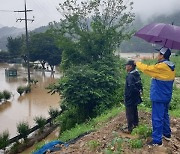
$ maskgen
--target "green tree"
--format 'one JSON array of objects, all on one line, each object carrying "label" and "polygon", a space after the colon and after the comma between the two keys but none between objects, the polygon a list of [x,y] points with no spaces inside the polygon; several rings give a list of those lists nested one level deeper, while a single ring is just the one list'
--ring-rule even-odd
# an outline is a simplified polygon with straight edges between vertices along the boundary
[{"label": "green tree", "polygon": [[55,39],[54,39],[53,35],[52,35],[48,33],[40,33],[36,34],[32,34],[30,37],[29,45],[30,47],[30,57],[31,61],[40,61],[40,62],[44,70],[45,68],[45,64],[48,62],[52,70],[53,70],[53,66],[60,64],[61,60],[61,51],[56,45]]},{"label": "green tree", "polygon": [[8,145],[9,135],[10,137],[9,132],[7,129],[5,132],[4,130],[4,132],[0,134],[0,149],[1,149],[5,150],[7,145]]},{"label": "green tree", "polygon": [[122,41],[131,37],[132,32],[127,32],[128,25],[132,22],[134,18],[134,14],[131,13],[133,3],[125,4],[123,0],[109,0],[105,1],[101,0],[83,1],[80,2],[76,0],[66,0],[65,2],[59,5],[59,12],[61,12],[64,17],[59,24],[54,24],[53,29],[60,46],[64,49],[63,54],[63,65],[64,70],[69,67],[73,65],[77,65],[86,63],[90,63],[116,51],[117,47],[119,47]]},{"label": "green tree", "polygon": [[17,131],[21,136],[22,134],[22,136],[25,142],[27,140],[28,132],[30,128],[29,124],[27,122],[23,121],[21,123],[20,121],[17,125]]},{"label": "green tree", "polygon": [[10,56],[16,57],[20,57],[21,56],[22,50],[23,41],[22,37],[12,38],[13,37],[9,37],[7,38],[8,42],[7,44],[8,52],[12,55]]},{"label": "green tree", "polygon": [[8,61],[10,58],[10,53],[6,51],[1,51],[0,54],[0,62],[8,62]]},{"label": "green tree", "polygon": [[59,5],[59,12],[61,12],[64,17],[59,24],[55,23],[52,27],[51,32],[57,40],[59,45],[63,50],[61,67],[64,72],[64,76],[60,79],[59,84],[51,87],[51,92],[58,92],[63,98],[62,106],[65,106],[66,110],[61,114],[61,130],[69,129],[77,123],[83,122],[87,119],[102,113],[106,109],[110,108],[115,104],[119,103],[121,91],[121,76],[119,66],[119,59],[114,54],[116,50],[120,45],[123,40],[130,38],[132,33],[127,30],[128,26],[133,20],[134,16],[131,12],[132,6],[132,2],[125,4],[123,0],[110,0],[104,1],[100,0],[84,1],[80,2],[75,0],[66,0],[65,2]]},{"label": "green tree", "polygon": [[2,92],[4,100],[6,101],[10,99],[11,97],[11,93],[9,91],[5,90]]},{"label": "green tree", "polygon": [[34,120],[39,127],[41,133],[42,133],[44,128],[46,124],[46,118],[45,118],[41,116],[38,116],[34,118]]},{"label": "green tree", "polygon": [[20,95],[21,96],[25,90],[25,88],[21,86],[20,85],[17,89],[17,91]]}]

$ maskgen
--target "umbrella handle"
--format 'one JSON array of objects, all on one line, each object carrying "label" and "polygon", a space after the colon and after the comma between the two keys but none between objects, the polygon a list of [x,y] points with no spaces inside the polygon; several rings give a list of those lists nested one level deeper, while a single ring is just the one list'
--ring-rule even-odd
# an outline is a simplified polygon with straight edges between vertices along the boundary
[{"label": "umbrella handle", "polygon": [[167,38],[164,45],[164,48],[167,42]]}]

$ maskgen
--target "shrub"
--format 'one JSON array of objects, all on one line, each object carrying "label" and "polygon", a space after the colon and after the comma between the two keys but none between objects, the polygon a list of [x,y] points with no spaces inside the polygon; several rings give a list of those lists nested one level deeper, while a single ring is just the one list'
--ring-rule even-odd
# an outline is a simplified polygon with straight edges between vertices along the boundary
[{"label": "shrub", "polygon": [[4,90],[2,94],[3,94],[3,98],[6,100],[10,99],[11,97],[11,93],[9,91],[5,90]]},{"label": "shrub", "polygon": [[29,129],[30,128],[28,123],[23,121],[23,122],[18,123],[17,126],[17,130],[20,135],[22,135],[23,139],[26,141],[28,135]]},{"label": "shrub", "polygon": [[78,114],[79,116],[77,109],[73,107],[71,107],[71,110],[67,110],[62,113],[58,118],[59,124],[60,122],[61,132],[59,133],[63,133],[63,131],[68,130],[74,127],[77,123],[81,123],[82,121],[83,120],[77,117],[79,117]]},{"label": "shrub", "polygon": [[21,86],[20,85],[17,89],[17,91],[20,95],[20,97],[25,90],[25,88]]},{"label": "shrub", "polygon": [[0,149],[4,149],[5,151],[5,149],[8,144],[9,136],[9,132],[8,131],[4,131],[1,135],[0,133]]},{"label": "shrub", "polygon": [[133,135],[139,135],[140,138],[146,138],[150,136],[152,132],[152,129],[146,125],[139,125],[139,126],[133,129],[132,134]]},{"label": "shrub", "polygon": [[0,92],[0,102],[3,98],[3,94],[4,93]]},{"label": "shrub", "polygon": [[130,143],[131,148],[142,148],[143,147],[143,143],[142,140],[138,139],[132,139],[129,141]]},{"label": "shrub", "polygon": [[46,119],[41,116],[37,117],[35,117],[34,120],[39,127],[41,133],[42,131],[43,133],[43,130],[46,124]]},{"label": "shrub", "polygon": [[89,145],[90,150],[95,151],[97,148],[98,146],[99,148],[100,144],[98,141],[92,140],[88,142],[88,147]]},{"label": "shrub", "polygon": [[31,79],[30,82],[31,83],[35,84],[39,81],[35,79]]},{"label": "shrub", "polygon": [[115,137],[112,141],[107,147],[105,150],[105,154],[111,154],[116,153],[121,154],[122,153],[122,149],[123,139],[121,138]]},{"label": "shrub", "polygon": [[51,106],[48,112],[51,118],[54,118],[58,116],[59,114],[59,110],[57,108],[53,108]]},{"label": "shrub", "polygon": [[32,92],[31,91],[31,85],[28,85],[24,88],[25,92],[26,93]]},{"label": "shrub", "polygon": [[[100,60],[95,62],[88,65],[84,65],[76,66],[69,68],[65,74],[61,79],[58,85],[55,85],[52,89],[57,92],[58,92],[62,95],[63,99],[62,105],[66,106],[69,112],[76,110],[73,114],[75,118],[72,121],[76,123],[80,123],[85,121],[90,118],[96,117],[102,113],[106,110],[111,108],[120,102],[120,86],[121,84],[118,59],[112,56],[104,58]],[[64,124],[67,122],[61,122]]]}]

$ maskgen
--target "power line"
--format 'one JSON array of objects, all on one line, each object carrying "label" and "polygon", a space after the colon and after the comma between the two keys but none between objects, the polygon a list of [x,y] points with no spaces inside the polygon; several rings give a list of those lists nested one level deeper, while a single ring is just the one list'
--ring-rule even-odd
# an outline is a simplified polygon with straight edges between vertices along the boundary
[{"label": "power line", "polygon": [[15,12],[12,10],[0,10],[0,12]]}]

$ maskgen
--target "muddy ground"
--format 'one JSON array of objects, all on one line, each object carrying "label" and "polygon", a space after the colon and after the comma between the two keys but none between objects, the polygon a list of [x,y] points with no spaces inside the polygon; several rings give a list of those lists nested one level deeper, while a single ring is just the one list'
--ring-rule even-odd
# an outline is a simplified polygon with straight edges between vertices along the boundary
[{"label": "muddy ground", "polygon": [[[147,144],[148,141],[151,140],[151,136],[143,141],[143,147],[139,149],[132,149],[126,140],[131,139],[137,138],[137,136],[134,136],[130,134],[126,134],[122,132],[120,128],[122,128],[126,123],[125,113],[123,112],[116,117],[112,119],[102,127],[98,130],[82,137],[73,144],[69,144],[68,148],[62,147],[61,151],[53,152],[55,154],[104,154],[106,149],[115,137],[114,134],[116,133],[117,136],[125,141],[122,145],[122,149],[121,153],[125,154],[133,154],[131,153],[138,154],[180,154],[180,119],[171,118],[172,137],[171,141],[167,141],[163,138],[163,146],[161,147],[148,147]],[[151,126],[151,117],[150,113],[142,112],[142,110],[139,114],[140,123],[145,123],[150,126]],[[98,146],[92,149],[89,145],[90,141],[94,141],[98,142]],[[115,151],[112,153],[119,153],[121,152],[115,152]],[[115,147],[112,147],[112,150],[115,149]]]}]

